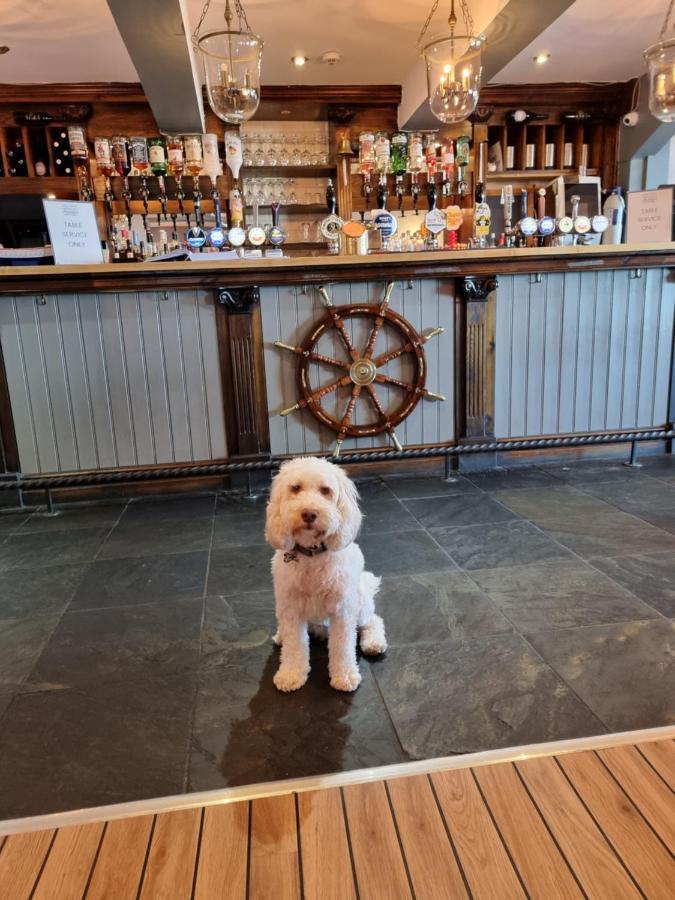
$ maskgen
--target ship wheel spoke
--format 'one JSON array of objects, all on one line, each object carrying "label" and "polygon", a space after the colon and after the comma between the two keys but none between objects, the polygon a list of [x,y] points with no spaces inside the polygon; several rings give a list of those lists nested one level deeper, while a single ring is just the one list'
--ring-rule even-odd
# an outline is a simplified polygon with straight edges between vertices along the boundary
[{"label": "ship wheel spoke", "polygon": [[350,426],[356,402],[360,395],[363,386],[355,383],[352,388],[352,392],[340,424],[340,429],[333,454],[336,458],[339,455],[341,446]]},{"label": "ship wheel spoke", "polygon": [[365,349],[363,355],[363,359],[370,359],[380,330],[384,322],[384,315],[389,303],[390,297],[394,287],[394,282],[389,282],[386,287],[384,296],[379,308],[379,312],[375,317],[374,323]]},{"label": "ship wheel spoke", "polygon": [[351,379],[349,375],[346,375],[314,391],[309,395],[308,400],[315,402],[319,400],[338,389],[339,387],[351,384]]},{"label": "ship wheel spoke", "polygon": [[312,361],[320,362],[340,368],[349,370],[350,366],[348,362],[336,359],[317,352],[305,350],[302,347],[290,345],[280,341],[274,341],[275,346],[288,351]]},{"label": "ship wheel spoke", "polygon": [[388,363],[388,362],[400,357],[404,354],[413,351],[413,345],[409,342],[406,344],[380,355],[374,359],[372,361],[376,368],[380,368]]},{"label": "ship wheel spoke", "polygon": [[387,375],[377,374],[374,379],[379,383],[392,385],[400,388],[409,393],[415,392],[415,386],[413,385]]}]

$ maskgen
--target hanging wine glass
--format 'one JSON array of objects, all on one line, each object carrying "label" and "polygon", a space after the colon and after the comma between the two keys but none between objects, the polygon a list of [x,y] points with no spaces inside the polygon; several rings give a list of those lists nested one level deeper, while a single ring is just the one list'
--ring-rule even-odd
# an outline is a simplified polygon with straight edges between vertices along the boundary
[{"label": "hanging wine glass", "polygon": [[288,166],[290,163],[290,153],[288,147],[288,134],[282,133],[280,136],[279,163],[282,166]]},{"label": "hanging wine glass", "polygon": [[253,138],[253,134],[249,133],[247,134],[240,130],[240,136],[242,143],[242,164],[246,167],[251,167],[253,164],[253,153],[251,147]]},{"label": "hanging wine glass", "polygon": [[302,158],[300,142],[301,140],[299,135],[295,134],[290,138],[291,146],[291,164],[294,166],[298,166],[302,165]]},{"label": "hanging wine glass", "polygon": [[269,132],[266,138],[267,149],[265,153],[265,166],[275,166],[277,163],[277,157],[274,134]]},{"label": "hanging wine glass", "polygon": [[257,145],[253,155],[254,166],[260,167],[265,165],[265,156],[263,148],[263,143],[262,134],[256,133],[255,137]]}]

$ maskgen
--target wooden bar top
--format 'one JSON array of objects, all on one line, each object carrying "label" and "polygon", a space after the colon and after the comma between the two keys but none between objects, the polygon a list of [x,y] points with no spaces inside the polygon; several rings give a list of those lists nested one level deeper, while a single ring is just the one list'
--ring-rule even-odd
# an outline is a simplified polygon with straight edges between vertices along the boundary
[{"label": "wooden bar top", "polygon": [[487,275],[675,266],[675,242],[652,244],[470,250],[450,251],[443,250],[408,253],[373,253],[367,256],[320,255],[287,257],[278,259],[244,259],[225,262],[208,260],[188,262],[158,262],[84,265],[8,266],[0,267],[0,295],[67,290],[120,290],[151,289],[160,290],[185,286],[230,287],[245,285],[295,284],[382,279],[453,277],[467,275]]}]

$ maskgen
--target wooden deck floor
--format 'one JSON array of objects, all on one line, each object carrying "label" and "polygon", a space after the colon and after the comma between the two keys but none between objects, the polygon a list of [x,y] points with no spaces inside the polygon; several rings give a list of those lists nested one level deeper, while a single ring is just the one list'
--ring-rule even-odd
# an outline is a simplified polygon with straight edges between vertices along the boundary
[{"label": "wooden deck floor", "polygon": [[0,836],[0,896],[5,900],[76,900],[158,900],[213,900],[251,897],[278,900],[303,897],[312,900],[439,898],[575,898],[672,900],[675,893],[675,742],[669,739],[461,768],[230,802]]}]

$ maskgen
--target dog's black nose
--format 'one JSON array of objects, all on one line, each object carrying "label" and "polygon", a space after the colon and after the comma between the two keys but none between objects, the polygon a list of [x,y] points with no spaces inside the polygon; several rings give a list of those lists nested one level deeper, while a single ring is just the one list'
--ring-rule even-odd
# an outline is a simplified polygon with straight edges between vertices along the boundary
[{"label": "dog's black nose", "polygon": [[316,513],[310,510],[304,510],[302,513],[302,518],[307,525],[311,525],[315,521],[317,517]]}]

